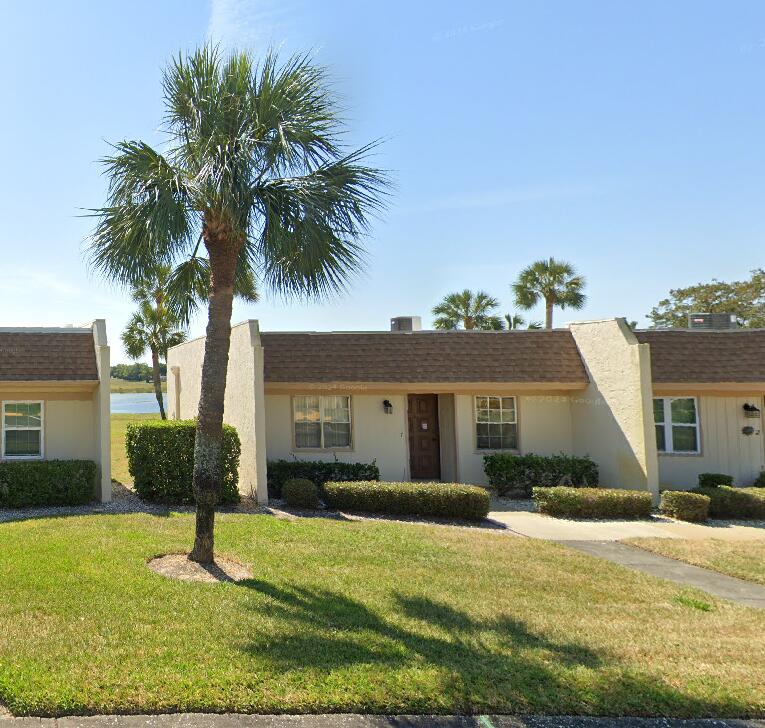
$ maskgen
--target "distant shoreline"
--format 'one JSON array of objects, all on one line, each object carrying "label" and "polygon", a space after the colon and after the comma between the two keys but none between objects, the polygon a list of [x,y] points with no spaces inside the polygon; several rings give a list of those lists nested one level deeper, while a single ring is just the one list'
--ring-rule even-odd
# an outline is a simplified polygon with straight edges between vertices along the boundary
[{"label": "distant shoreline", "polygon": [[[110,389],[111,393],[145,393],[154,392],[154,385],[150,382],[143,382],[123,380],[124,379],[111,378]],[[162,392],[167,392],[166,382],[162,382]]]}]

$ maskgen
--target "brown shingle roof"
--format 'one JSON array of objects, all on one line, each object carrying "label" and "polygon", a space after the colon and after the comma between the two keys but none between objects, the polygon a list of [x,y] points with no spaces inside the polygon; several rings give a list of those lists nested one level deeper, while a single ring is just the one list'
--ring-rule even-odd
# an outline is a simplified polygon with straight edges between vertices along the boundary
[{"label": "brown shingle roof", "polygon": [[264,350],[266,382],[388,382],[392,383],[425,382],[561,382],[587,384],[587,376],[571,333],[566,330],[546,331],[478,332],[388,332],[260,333]]},{"label": "brown shingle roof", "polygon": [[42,332],[0,331],[0,381],[79,381],[98,380],[93,336],[91,332]]},{"label": "brown shingle roof", "polygon": [[653,383],[686,382],[712,383],[755,382],[765,382],[765,330],[755,329],[743,329],[728,331],[669,330],[635,331],[638,341],[650,344]]}]

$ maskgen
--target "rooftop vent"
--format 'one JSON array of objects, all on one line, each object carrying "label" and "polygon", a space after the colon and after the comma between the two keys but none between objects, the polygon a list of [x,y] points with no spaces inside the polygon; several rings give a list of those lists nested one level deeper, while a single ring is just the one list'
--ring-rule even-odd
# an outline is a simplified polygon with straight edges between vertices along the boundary
[{"label": "rooftop vent", "polygon": [[734,329],[738,328],[738,322],[737,318],[734,314],[724,313],[693,313],[688,315],[688,328],[696,330],[721,330]]},{"label": "rooftop vent", "polygon": [[399,317],[395,317],[390,319],[390,331],[420,331],[422,328],[422,324],[421,317],[417,316],[403,316]]}]

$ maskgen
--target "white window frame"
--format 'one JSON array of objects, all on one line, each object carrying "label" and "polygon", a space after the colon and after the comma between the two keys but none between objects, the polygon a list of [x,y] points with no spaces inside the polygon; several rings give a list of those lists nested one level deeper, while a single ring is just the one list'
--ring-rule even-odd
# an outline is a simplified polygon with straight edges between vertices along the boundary
[{"label": "white window frame", "polygon": [[[659,400],[663,400],[664,416],[664,423],[654,422],[655,427],[664,427],[664,434],[665,450],[659,450],[657,445],[657,452],[661,455],[667,454],[674,455],[699,455],[701,452],[701,439],[700,416],[698,398],[694,396],[662,396],[658,397],[653,397],[652,401]],[[672,422],[671,403],[676,400],[692,400],[694,403],[695,419],[695,423],[676,423]],[[695,428],[696,432],[696,450],[675,450],[674,447],[672,427],[682,427]]]},{"label": "white window frame", "polygon": [[[348,394],[329,394],[301,393],[292,396],[292,421],[291,425],[293,449],[303,451],[333,451],[337,450],[348,451],[353,450],[353,429],[354,431],[352,406],[353,406],[352,396]],[[342,446],[324,446],[324,399],[327,397],[346,397],[348,401],[348,406],[349,444]],[[319,420],[320,442],[319,446],[301,446],[297,445],[296,428],[297,421],[296,416],[297,412],[296,407],[296,401],[298,397],[318,397],[319,401]]]},{"label": "white window frame", "polygon": [[[473,424],[474,444],[475,452],[479,453],[502,452],[507,452],[518,453],[520,448],[519,441],[520,436],[518,418],[518,397],[514,395],[488,394],[481,394],[473,396]],[[500,399],[500,412],[501,410],[501,399],[513,399],[513,406],[514,418],[512,422],[500,423],[492,423],[495,424],[510,424],[515,425],[516,429],[515,437],[516,443],[515,447],[507,448],[480,448],[478,445],[478,424],[487,424],[478,422],[478,399],[483,398],[496,398]]]},{"label": "white window frame", "polygon": [[[2,417],[0,452],[0,456],[5,460],[39,460],[44,459],[45,447],[45,438],[44,434],[45,426],[45,403],[41,400],[5,400],[0,403],[0,417]],[[6,455],[6,431],[29,431],[32,430],[40,432],[40,455]],[[6,406],[17,404],[40,404],[40,427],[6,427],[5,414]]]}]

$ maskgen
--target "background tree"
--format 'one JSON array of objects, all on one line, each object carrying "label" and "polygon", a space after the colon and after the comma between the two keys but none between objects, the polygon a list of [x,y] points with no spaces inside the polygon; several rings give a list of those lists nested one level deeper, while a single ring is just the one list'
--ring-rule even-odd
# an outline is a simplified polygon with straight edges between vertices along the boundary
[{"label": "background tree", "polygon": [[551,329],[553,325],[553,307],[580,309],[585,305],[586,297],[584,293],[585,279],[576,273],[575,268],[570,263],[552,258],[537,261],[522,270],[512,288],[517,306],[525,310],[533,309],[541,300],[545,302],[545,328]]},{"label": "background tree", "polygon": [[145,276],[132,286],[132,298],[139,308],[131,317],[122,334],[122,340],[126,353],[134,360],[142,358],[148,350],[151,355],[153,384],[162,420],[166,419],[161,384],[161,360],[166,363],[168,349],[186,340],[187,336],[177,317],[168,307],[168,297],[167,290],[170,273],[169,266],[158,266],[155,270]]},{"label": "background tree", "polygon": [[481,330],[502,330],[503,322],[500,316],[490,313],[499,307],[498,300],[481,291],[474,293],[467,288],[461,292],[449,294],[431,310],[435,318],[433,326],[437,329],[453,330],[461,328],[468,330],[476,329]]},{"label": "background tree", "polygon": [[740,281],[725,282],[714,279],[708,283],[699,283],[693,286],[669,290],[669,296],[661,301],[647,314],[653,326],[658,328],[677,327],[684,328],[688,326],[688,313],[730,313],[736,315],[741,326],[758,328],[765,327],[765,270],[759,268],[751,271],[750,279]]},{"label": "background tree", "polygon": [[508,330],[514,330],[521,329],[525,327],[529,330],[538,330],[542,328],[541,322],[535,321],[530,321],[527,326],[525,319],[519,314],[505,314],[504,317]]},{"label": "background tree", "polygon": [[[171,62],[163,77],[168,142],[162,153],[141,141],[121,141],[105,163],[110,183],[107,204],[95,211],[98,219],[91,246],[93,265],[113,280],[131,284],[158,263],[173,266],[170,290],[188,292],[187,301],[195,301],[209,279],[208,316],[195,444],[193,486],[196,503],[195,543],[188,558],[203,563],[213,562],[215,509],[221,489],[221,452],[224,400],[229,355],[232,305],[238,280],[257,273],[262,284],[287,297],[318,298],[343,289],[348,279],[360,267],[363,237],[371,214],[380,209],[387,183],[385,174],[362,163],[370,147],[347,153],[341,145],[342,124],[324,71],[304,56],[293,58],[282,65],[270,54],[258,65],[248,53],[234,53],[224,59],[216,49],[205,47]],[[199,257],[200,245],[208,257]]]}]

